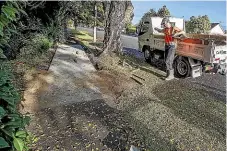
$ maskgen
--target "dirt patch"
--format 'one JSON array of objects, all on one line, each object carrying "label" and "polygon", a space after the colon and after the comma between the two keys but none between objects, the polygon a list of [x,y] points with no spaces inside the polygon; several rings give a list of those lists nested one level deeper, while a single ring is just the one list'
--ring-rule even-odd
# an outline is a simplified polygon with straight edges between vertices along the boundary
[{"label": "dirt patch", "polygon": [[21,107],[20,111],[23,113],[24,111],[28,112],[33,113],[39,110],[39,106],[41,106],[44,104],[37,99],[39,94],[48,90],[48,85],[51,83],[53,83],[53,78],[51,72],[44,70],[31,70],[24,75],[25,79],[25,83],[24,100],[26,101],[21,102]]},{"label": "dirt patch", "polygon": [[122,94],[125,90],[131,89],[137,85],[133,80],[129,78],[130,77],[122,72],[118,72],[103,70],[101,71],[97,71],[93,76],[92,80],[90,80],[90,82],[95,84],[98,88],[99,87],[102,93],[110,96],[114,98],[115,103],[119,103],[118,99]]},{"label": "dirt patch", "polygon": [[57,48],[57,45],[54,45],[54,47],[50,49],[44,54],[42,54],[38,59],[36,56],[35,60],[31,60],[30,63],[24,64],[25,63],[18,64],[14,67],[15,73],[16,76],[20,75],[20,79],[18,80],[16,85],[21,89],[21,93],[23,94],[23,99],[19,107],[20,112],[25,112],[24,108],[25,110],[26,108],[26,112],[33,112],[38,110],[40,103],[37,99],[37,95],[41,92],[47,90],[47,86],[52,80],[53,82],[53,78],[50,71],[48,71],[49,68]]}]

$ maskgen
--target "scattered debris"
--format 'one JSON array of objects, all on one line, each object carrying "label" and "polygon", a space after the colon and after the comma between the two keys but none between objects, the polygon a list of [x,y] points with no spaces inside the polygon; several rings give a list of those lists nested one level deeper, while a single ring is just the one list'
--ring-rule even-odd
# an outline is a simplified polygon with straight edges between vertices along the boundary
[{"label": "scattered debris", "polygon": [[131,73],[132,73],[136,72],[140,70],[140,68],[137,68],[131,71]]},{"label": "scattered debris", "polygon": [[134,77],[129,77],[141,85],[145,85],[144,84]]},{"label": "scattered debris", "polygon": [[135,74],[131,74],[134,76],[144,81],[145,81],[145,79]]},{"label": "scattered debris", "polygon": [[139,151],[139,149],[132,145],[131,144],[130,151]]}]

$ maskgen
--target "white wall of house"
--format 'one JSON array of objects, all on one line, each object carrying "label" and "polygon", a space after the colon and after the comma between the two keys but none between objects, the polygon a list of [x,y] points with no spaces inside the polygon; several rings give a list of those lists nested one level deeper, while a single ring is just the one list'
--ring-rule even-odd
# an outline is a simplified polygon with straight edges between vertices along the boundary
[{"label": "white wall of house", "polygon": [[210,30],[210,34],[220,34],[224,35],[225,34],[221,27],[219,26],[221,25],[216,25],[215,27]]}]

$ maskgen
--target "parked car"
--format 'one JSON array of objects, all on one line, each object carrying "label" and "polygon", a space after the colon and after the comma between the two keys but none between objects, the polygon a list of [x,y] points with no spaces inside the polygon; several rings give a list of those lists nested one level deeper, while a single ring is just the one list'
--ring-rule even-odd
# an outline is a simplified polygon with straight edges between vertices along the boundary
[{"label": "parked car", "polygon": [[99,31],[104,31],[104,28],[100,27],[95,28]]}]

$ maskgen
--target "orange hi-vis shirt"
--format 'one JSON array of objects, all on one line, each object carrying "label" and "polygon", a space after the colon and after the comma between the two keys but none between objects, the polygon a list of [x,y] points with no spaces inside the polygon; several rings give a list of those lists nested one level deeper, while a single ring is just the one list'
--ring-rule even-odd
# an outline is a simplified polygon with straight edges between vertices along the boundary
[{"label": "orange hi-vis shirt", "polygon": [[165,43],[169,45],[170,44],[174,42],[174,38],[172,36],[173,31],[173,27],[169,27],[171,28],[166,28],[164,29],[165,39]]}]

